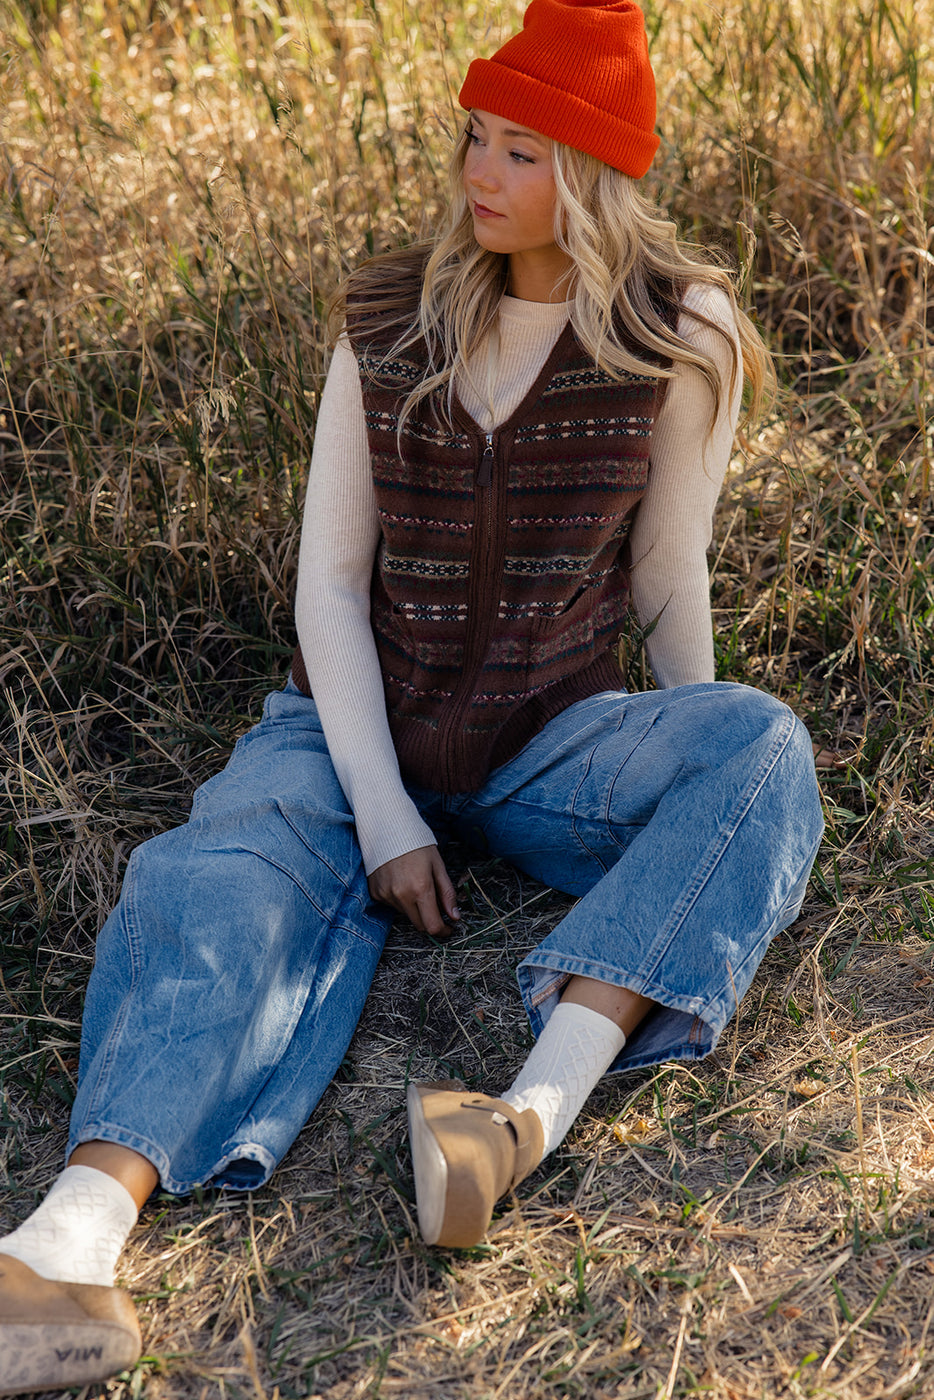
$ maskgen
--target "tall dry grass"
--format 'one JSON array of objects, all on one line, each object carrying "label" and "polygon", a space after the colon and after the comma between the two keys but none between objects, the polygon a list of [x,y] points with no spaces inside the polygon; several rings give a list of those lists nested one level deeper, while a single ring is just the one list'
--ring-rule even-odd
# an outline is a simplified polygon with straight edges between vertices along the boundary
[{"label": "tall dry grass", "polygon": [[[142,1303],[148,1357],[112,1389],[137,1395],[376,1396],[922,1396],[931,1392],[932,946],[931,736],[932,4],[686,0],[649,9],[664,145],[651,181],[691,235],[732,259],[779,363],[784,390],[774,415],[742,437],[720,509],[712,565],[719,673],[780,693],[841,760],[823,773],[829,831],[798,926],[776,943],[717,1062],[607,1082],[565,1145],[483,1247],[463,1256],[422,1249],[414,1235],[400,1102],[407,1073],[455,1072],[492,1087],[507,1081],[526,1044],[510,969],[560,912],[560,903],[496,865],[461,868],[466,933],[441,953],[397,930],[348,1062],[271,1188],[250,1197],[151,1204],[123,1275]],[[171,3],[0,3],[0,453],[3,572],[0,630],[5,785],[0,1100],[4,1223],[22,1219],[56,1167],[76,1071],[77,1026],[96,933],[135,842],[183,818],[193,785],[214,770],[288,663],[298,518],[327,353],[323,308],[346,266],[430,228],[439,204],[459,78],[470,55],[495,48],[516,23],[521,6],[330,5],[302,0]]]}]

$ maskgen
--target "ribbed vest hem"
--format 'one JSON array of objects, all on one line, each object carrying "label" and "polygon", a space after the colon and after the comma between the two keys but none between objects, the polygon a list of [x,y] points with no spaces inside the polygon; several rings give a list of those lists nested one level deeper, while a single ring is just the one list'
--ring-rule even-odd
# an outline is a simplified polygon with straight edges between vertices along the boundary
[{"label": "ribbed vest hem", "polygon": [[483,787],[492,770],[508,762],[553,719],[573,703],[608,690],[619,690],[623,684],[623,676],[613,651],[607,651],[582,670],[557,682],[522,703],[511,714],[496,735],[458,733],[458,761],[455,767],[456,781],[452,781],[449,755],[439,752],[433,741],[433,733],[421,721],[397,718],[392,723],[393,738],[403,778],[407,783],[448,795],[476,791]]},{"label": "ribbed vest hem", "polygon": [[301,647],[297,646],[293,654],[291,665],[291,674],[295,685],[307,698],[312,698],[312,693],[302,652]]},{"label": "ribbed vest hem", "polygon": [[622,690],[624,679],[614,648],[605,652],[581,671],[556,683],[528,701],[510,718],[499,735],[490,755],[489,770],[507,763],[554,718],[574,703],[600,693]]},{"label": "ribbed vest hem", "polygon": [[[490,744],[490,735],[459,736],[459,744],[468,751],[458,770],[459,783],[454,787],[445,776],[446,763],[420,721],[396,720],[393,726],[393,737],[404,781],[445,794],[475,791],[483,786],[492,770],[510,761],[554,718],[575,702],[603,692],[622,689],[624,678],[614,650],[608,650],[582,670],[555,683],[523,703],[513,712]],[[301,692],[310,698],[312,694],[300,646],[295,648],[291,668],[293,681]]]}]

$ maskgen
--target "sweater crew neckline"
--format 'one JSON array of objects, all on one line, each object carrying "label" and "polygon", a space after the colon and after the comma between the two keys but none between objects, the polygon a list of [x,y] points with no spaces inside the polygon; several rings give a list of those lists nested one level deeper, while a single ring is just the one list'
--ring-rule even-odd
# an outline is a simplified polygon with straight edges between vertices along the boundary
[{"label": "sweater crew neckline", "polygon": [[533,326],[552,326],[557,330],[569,319],[572,305],[571,301],[552,303],[531,301],[514,297],[507,294],[501,300],[499,312],[501,318],[517,321]]}]

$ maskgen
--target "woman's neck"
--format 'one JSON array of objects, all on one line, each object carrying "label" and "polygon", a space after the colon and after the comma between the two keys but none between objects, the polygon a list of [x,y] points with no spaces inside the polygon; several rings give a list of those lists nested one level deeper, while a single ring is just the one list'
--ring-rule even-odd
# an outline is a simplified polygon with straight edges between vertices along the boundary
[{"label": "woman's neck", "polygon": [[556,246],[509,254],[508,261],[507,293],[517,299],[545,303],[562,303],[568,300],[571,294],[571,273],[573,265],[570,257]]}]

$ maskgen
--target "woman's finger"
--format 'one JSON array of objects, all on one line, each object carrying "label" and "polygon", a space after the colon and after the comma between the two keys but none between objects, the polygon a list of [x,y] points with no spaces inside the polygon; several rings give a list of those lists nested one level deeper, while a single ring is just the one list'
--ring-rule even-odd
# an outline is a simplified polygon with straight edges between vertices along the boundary
[{"label": "woman's finger", "polygon": [[460,916],[456,903],[456,892],[436,846],[419,848],[387,862],[371,873],[368,884],[372,897],[405,915],[419,931],[438,936],[444,933],[449,921],[457,921]]}]

